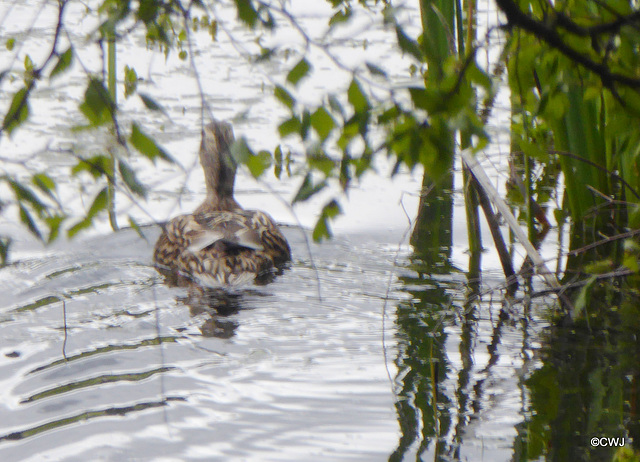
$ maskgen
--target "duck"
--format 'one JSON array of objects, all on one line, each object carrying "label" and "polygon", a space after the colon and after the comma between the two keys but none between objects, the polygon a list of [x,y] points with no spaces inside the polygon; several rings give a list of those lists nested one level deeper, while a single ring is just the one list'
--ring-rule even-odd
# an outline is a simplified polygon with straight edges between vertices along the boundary
[{"label": "duck", "polygon": [[259,210],[244,210],[233,197],[237,165],[231,154],[231,147],[235,140],[233,128],[228,122],[215,120],[203,127],[199,156],[204,173],[206,186],[206,197],[193,213],[177,216],[164,225],[154,248],[153,260],[156,268],[175,284],[180,285],[194,283],[205,288],[217,288],[234,287],[251,283],[264,284],[280,273],[291,259],[291,250],[289,244],[276,223],[267,213]]}]

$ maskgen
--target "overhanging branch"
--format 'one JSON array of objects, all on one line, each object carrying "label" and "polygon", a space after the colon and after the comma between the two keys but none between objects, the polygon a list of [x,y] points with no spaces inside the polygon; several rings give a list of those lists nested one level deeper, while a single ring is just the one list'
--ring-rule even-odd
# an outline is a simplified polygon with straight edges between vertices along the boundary
[{"label": "overhanging branch", "polygon": [[623,74],[612,72],[607,65],[595,61],[587,55],[569,46],[559,33],[555,26],[560,25],[566,30],[580,36],[586,36],[608,32],[615,33],[623,26],[640,20],[640,11],[623,17],[612,22],[586,28],[576,24],[565,17],[559,21],[548,23],[538,20],[522,11],[513,0],[496,0],[496,4],[507,17],[509,26],[516,27],[529,32],[566,56],[599,76],[604,86],[615,92],[615,84],[619,83],[634,88],[640,88],[640,80]]}]

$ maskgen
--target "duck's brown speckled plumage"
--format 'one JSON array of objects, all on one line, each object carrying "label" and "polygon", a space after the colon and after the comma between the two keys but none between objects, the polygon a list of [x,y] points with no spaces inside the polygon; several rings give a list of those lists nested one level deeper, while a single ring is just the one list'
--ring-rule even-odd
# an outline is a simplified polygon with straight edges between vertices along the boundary
[{"label": "duck's brown speckled plumage", "polygon": [[179,216],[171,220],[165,227],[155,246],[154,260],[161,271],[209,287],[216,287],[240,284],[254,280],[259,281],[291,259],[290,249],[286,240],[271,217],[264,212],[243,210],[233,197],[233,189],[236,168],[229,151],[234,139],[232,128],[228,123],[216,121],[205,127],[200,150],[200,159],[204,170],[207,187],[207,197],[193,214]]}]

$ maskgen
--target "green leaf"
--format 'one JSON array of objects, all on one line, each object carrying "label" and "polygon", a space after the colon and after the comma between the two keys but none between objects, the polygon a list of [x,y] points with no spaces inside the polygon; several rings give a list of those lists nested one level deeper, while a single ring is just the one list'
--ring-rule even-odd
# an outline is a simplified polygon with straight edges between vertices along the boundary
[{"label": "green leaf", "polygon": [[132,126],[132,132],[130,137],[130,141],[136,150],[154,162],[158,157],[170,163],[175,163],[175,160],[170,155],[157,145],[153,139],[143,132],[137,124],[133,121]]},{"label": "green leaf", "polygon": [[12,242],[11,238],[2,236],[4,237],[0,237],[0,267],[7,265],[9,254],[9,250]]},{"label": "green leaf", "polygon": [[276,178],[280,179],[282,173],[283,167],[283,157],[282,150],[280,145],[279,145],[275,148],[274,153],[274,174]]},{"label": "green leaf", "polygon": [[303,111],[300,129],[300,135],[303,140],[306,140],[310,126],[311,126],[311,115],[309,111],[305,109]]},{"label": "green leaf", "polygon": [[136,176],[134,171],[122,160],[119,160],[118,164],[118,168],[124,182],[132,192],[141,197],[146,199],[146,188],[139,181]]},{"label": "green leaf", "polygon": [[284,138],[289,135],[295,133],[300,133],[302,125],[300,120],[297,117],[294,116],[280,124],[278,128],[280,136]]},{"label": "green leaf", "polygon": [[32,178],[32,182],[40,189],[44,192],[48,194],[51,190],[55,189],[56,185],[55,181],[45,173],[37,173]]},{"label": "green leaf", "polygon": [[371,63],[367,62],[365,64],[370,73],[374,75],[385,77],[387,77],[387,76],[386,72],[379,67]]},{"label": "green leaf", "polygon": [[30,203],[33,208],[40,214],[48,207],[43,203],[32,190],[18,182],[10,179],[11,180],[7,180],[11,188],[13,189],[16,199],[21,203],[24,201]]},{"label": "green leaf", "polygon": [[316,146],[309,149],[307,153],[307,160],[308,166],[312,169],[316,169],[323,173],[328,177],[336,166],[336,162],[327,155],[324,151],[319,148],[319,146]]},{"label": "green leaf", "polygon": [[526,155],[530,157],[545,163],[549,162],[549,153],[540,146],[540,144],[535,141],[530,141],[523,138],[516,139],[520,137],[514,137],[514,141],[517,141],[517,144],[524,153]]},{"label": "green leaf", "polygon": [[243,22],[251,28],[254,28],[257,20],[258,16],[256,9],[255,9],[251,0],[235,0],[236,5],[237,9],[237,17]]},{"label": "green leaf", "polygon": [[106,209],[108,205],[108,187],[105,187],[97,194],[87,214],[87,218],[93,219],[99,212]]},{"label": "green leaf", "polygon": [[143,239],[147,240],[147,239],[142,230],[137,222],[133,217],[129,216],[128,217],[129,223],[132,229]]},{"label": "green leaf", "polygon": [[56,184],[54,180],[45,173],[39,173],[32,176],[32,183],[39,189],[50,197],[55,199],[52,191],[56,189]]},{"label": "green leaf", "polygon": [[343,23],[347,21],[351,18],[352,14],[352,10],[349,6],[343,10],[338,11],[330,18],[329,23],[329,27],[334,27],[339,24]]},{"label": "green leaf", "polygon": [[341,135],[337,142],[339,148],[344,151],[352,140],[356,137],[359,132],[359,124],[350,122],[343,126]]},{"label": "green leaf", "polygon": [[329,222],[342,212],[338,203],[335,198],[325,205],[313,231],[313,240],[317,242],[325,239],[329,239],[333,236],[329,224]]},{"label": "green leaf", "polygon": [[293,109],[294,103],[295,105],[295,100],[291,94],[280,85],[276,85],[274,89],[274,96],[282,103],[290,109]]},{"label": "green leaf", "polygon": [[352,176],[351,173],[351,169],[352,159],[348,151],[345,151],[341,160],[339,169],[340,175],[339,173],[339,178],[343,191],[347,192],[346,191],[351,181]]},{"label": "green leaf", "polygon": [[412,100],[416,108],[427,110],[429,112],[433,110],[435,105],[434,102],[434,95],[423,88],[415,87],[408,89]]},{"label": "green leaf", "polygon": [[274,151],[274,174],[279,180],[284,169],[290,178],[291,176],[291,152],[287,151],[286,155],[283,154],[282,149],[279,144]]},{"label": "green leaf", "polygon": [[305,177],[301,185],[292,202],[293,204],[304,201],[308,199],[326,187],[327,185],[326,181],[323,181],[314,185],[310,171]]},{"label": "green leaf", "polygon": [[597,276],[592,274],[587,280],[584,286],[580,290],[576,299],[573,306],[572,314],[572,318],[574,319],[582,314],[582,313],[588,305],[589,300],[590,301],[591,297],[589,296],[592,291],[593,287],[597,280]]},{"label": "green leaf", "polygon": [[136,72],[134,68],[130,68],[129,66],[125,65],[124,72],[124,80],[125,94],[125,98],[127,98],[136,92],[137,87],[138,77]]},{"label": "green leaf", "polygon": [[32,60],[28,54],[26,55],[25,56],[24,62],[25,72],[25,83],[27,83],[33,78],[34,64]]},{"label": "green leaf", "polygon": [[398,119],[401,113],[401,110],[396,104],[388,109],[378,116],[377,120],[379,124],[394,123]]},{"label": "green leaf", "polygon": [[329,113],[325,108],[321,106],[311,115],[311,125],[315,130],[323,141],[324,141],[335,127],[336,125],[334,120]]},{"label": "green leaf", "polygon": [[75,236],[78,232],[91,226],[92,222],[92,220],[88,218],[85,218],[68,229],[67,234],[68,237],[71,238]]},{"label": "green leaf", "polygon": [[297,85],[299,81],[307,75],[311,68],[309,63],[304,57],[295,65],[287,75],[286,80],[294,85]]},{"label": "green leaf", "polygon": [[422,62],[423,58],[422,52],[417,42],[409,37],[400,26],[396,24],[396,34],[399,45],[402,51],[408,53],[414,57],[418,61]]},{"label": "green leaf", "polygon": [[26,87],[19,90],[14,96],[8,111],[7,112],[3,121],[3,130],[7,130],[10,136],[14,130],[25,121],[27,120],[30,111],[28,101],[28,92]]},{"label": "green leaf", "polygon": [[636,273],[640,272],[640,267],[638,263],[638,257],[637,255],[633,255],[625,254],[623,258],[623,260],[622,264],[627,268]]},{"label": "green leaf", "polygon": [[45,220],[49,228],[49,235],[47,240],[47,244],[53,242],[59,235],[60,228],[62,223],[66,217],[62,215],[55,215],[50,217],[46,217]]},{"label": "green leaf", "polygon": [[73,59],[73,50],[70,46],[66,51],[59,55],[58,60],[56,64],[50,73],[49,78],[51,79],[57,75],[62,73],[69,69],[69,68],[72,63]]},{"label": "green leaf", "polygon": [[236,164],[240,164],[245,165],[248,161],[250,157],[254,155],[253,151],[250,148],[245,137],[244,136],[234,141],[230,148],[230,152],[233,159],[235,160]]},{"label": "green leaf", "polygon": [[270,153],[264,150],[262,150],[257,154],[250,157],[246,163],[247,167],[254,178],[259,178],[263,174],[265,170],[271,166],[272,162],[272,157]]},{"label": "green leaf", "polygon": [[236,140],[231,147],[231,154],[236,163],[246,165],[253,177],[257,178],[261,176],[267,168],[271,166],[272,161],[272,157],[270,153],[264,150],[255,155],[249,147],[245,137]]},{"label": "green leaf", "polygon": [[[141,0],[139,3],[139,8],[137,14],[138,19],[139,19],[146,24],[153,22],[158,16],[161,3],[159,2]],[[123,3],[129,4],[128,1]]]},{"label": "green leaf", "polygon": [[209,26],[209,33],[212,38],[213,41],[216,41],[217,39],[218,24],[217,20],[212,20]]},{"label": "green leaf", "polygon": [[333,111],[338,113],[344,120],[345,116],[345,112],[341,104],[335,95],[331,94],[328,97],[329,106]]},{"label": "green leaf", "polygon": [[330,239],[332,234],[329,227],[327,220],[322,216],[320,216],[317,221],[312,234],[313,240],[317,242],[321,241],[324,239]]},{"label": "green leaf", "polygon": [[276,52],[277,51],[273,48],[269,48],[261,47],[260,54],[256,57],[255,58],[255,62],[260,63],[258,62],[263,62],[268,61],[275,56]]},{"label": "green leaf", "polygon": [[369,109],[370,107],[369,103],[357,80],[354,78],[351,83],[348,89],[348,99],[351,104],[354,108],[356,112],[363,112]]},{"label": "green leaf", "polygon": [[332,199],[323,209],[322,214],[325,216],[329,219],[333,219],[335,218],[342,213],[341,209],[338,203],[335,199]]},{"label": "green leaf", "polygon": [[101,81],[96,78],[91,78],[85,92],[83,103],[80,104],[80,110],[88,120],[91,126],[95,127],[100,126],[111,121],[115,110],[113,102],[107,90]]},{"label": "green leaf", "polygon": [[166,115],[166,112],[164,108],[151,97],[146,94],[142,93],[138,93],[138,95],[147,109],[154,111],[161,112]]},{"label": "green leaf", "polygon": [[109,204],[108,191],[108,187],[105,187],[97,194],[93,201],[85,218],[70,228],[67,232],[69,238],[75,236],[78,232],[91,226],[95,217],[102,211],[107,209]]},{"label": "green leaf", "polygon": [[371,168],[372,158],[371,153],[364,153],[361,157],[356,159],[352,159],[352,161],[355,165],[355,173],[356,177],[360,178],[363,174]]},{"label": "green leaf", "polygon": [[21,203],[19,204],[20,213],[19,211],[21,221],[25,224],[28,228],[39,240],[44,241],[41,233],[37,226],[35,221],[26,207]]},{"label": "green leaf", "polygon": [[6,48],[8,51],[12,51],[14,47],[16,42],[15,38],[9,38],[6,42]]},{"label": "green leaf", "polygon": [[73,166],[71,172],[73,176],[77,175],[79,172],[86,171],[92,175],[96,179],[102,176],[112,177],[113,172],[110,158],[104,155],[97,155],[87,159],[79,159],[77,164]]},{"label": "green leaf", "polygon": [[483,70],[478,67],[477,63],[474,63],[468,67],[467,71],[467,75],[469,80],[483,87],[486,91],[491,91],[492,85],[491,77]]}]

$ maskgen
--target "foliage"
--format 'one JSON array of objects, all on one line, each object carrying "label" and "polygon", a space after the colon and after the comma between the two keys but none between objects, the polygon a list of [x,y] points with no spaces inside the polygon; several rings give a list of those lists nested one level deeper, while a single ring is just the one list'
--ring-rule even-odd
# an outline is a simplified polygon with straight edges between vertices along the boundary
[{"label": "foliage", "polygon": [[[73,152],[67,152],[74,159],[68,173],[71,178],[86,172],[97,182],[109,185],[93,197],[84,218],[72,225],[66,224],[77,211],[67,210],[59,198],[55,181],[45,172],[32,172],[27,169],[25,174],[5,174],[0,177],[13,195],[13,203],[17,205],[20,220],[38,239],[48,242],[55,240],[64,228],[69,238],[92,225],[95,218],[106,211],[112,212],[114,198],[108,193],[120,177],[125,188],[120,188],[125,195],[145,197],[146,190],[125,158],[133,156],[132,147],[142,156],[154,162],[158,159],[173,163],[172,158],[134,122],[130,124],[129,136],[125,134],[118,120],[118,107],[115,101],[115,92],[108,90],[101,76],[86,73],[86,89],[78,107],[86,122],[71,129],[76,131],[109,127],[113,135],[113,147],[105,146],[105,152],[82,158]],[[31,97],[37,83],[53,82],[62,78],[72,67],[76,54],[73,44],[63,45],[63,34],[66,29],[64,14],[69,1],[60,1],[58,5],[57,23],[49,54],[39,65],[33,62],[29,54],[25,55],[23,72],[10,68],[2,71],[2,84],[12,80],[20,74],[24,85],[15,92],[3,118],[0,135],[11,137],[31,116]],[[161,46],[167,54],[174,43],[172,17],[186,13],[178,2],[141,2],[133,10],[129,1],[104,0],[97,9],[101,22],[95,33],[99,41],[109,38],[120,24],[134,18],[145,27],[148,44]],[[137,75],[134,69],[126,68],[125,73],[125,96],[130,96],[136,92]],[[143,104],[151,111],[163,111],[162,107],[149,96],[140,94]],[[6,264],[10,242],[9,238],[1,238],[0,245],[1,264]],[[7,40],[7,49],[12,50],[16,44],[16,38]],[[28,165],[16,159],[15,165]],[[13,162],[8,157],[5,162]]]},{"label": "foliage", "polygon": [[[608,226],[609,232],[621,232],[638,224],[638,181],[640,82],[636,75],[640,59],[637,27],[640,15],[632,2],[554,2],[495,0],[506,17],[505,28],[511,31],[494,70],[481,67],[476,59],[479,50],[487,46],[492,30],[484,38],[476,39],[472,4],[448,0],[419,0],[421,32],[409,32],[402,20],[402,9],[383,0],[328,0],[334,12],[328,19],[326,36],[318,38],[308,35],[283,3],[254,0],[234,0],[237,21],[254,32],[261,53],[248,57],[260,63],[292,52],[284,46],[266,46],[263,38],[288,21],[306,43],[282,81],[273,83],[273,94],[288,114],[278,123],[279,134],[304,146],[304,162],[297,173],[303,178],[291,204],[308,200],[337,182],[344,192],[374,167],[377,156],[386,155],[395,161],[395,169],[422,167],[434,182],[452,169],[457,133],[461,134],[461,145],[479,151],[489,142],[483,123],[494,99],[494,81],[506,66],[515,109],[512,128],[515,149],[524,153],[525,160],[540,163],[542,171],[554,172],[559,163],[564,174],[565,202],[562,207],[583,229],[583,236],[596,235]],[[86,74],[86,89],[78,107],[87,121],[75,130],[110,128],[115,145],[87,158],[76,158],[69,173],[85,172],[110,188],[105,196],[99,187],[82,220],[67,226],[69,212],[56,200],[55,183],[31,172],[26,176],[5,175],[2,180],[8,185],[22,221],[37,237],[50,242],[65,228],[70,236],[89,226],[98,215],[115,209],[114,186],[122,194],[143,199],[146,191],[131,166],[131,157],[139,155],[153,162],[174,160],[146,131],[139,121],[120,123],[121,109],[102,75]],[[148,46],[189,59],[192,53],[191,32],[205,29],[214,41],[229,28],[215,13],[215,2],[166,0],[135,2],[124,0],[102,0],[94,11],[101,20],[92,37],[100,43],[121,38],[142,29]],[[381,17],[407,64],[401,71],[411,83],[397,87],[381,65],[372,61],[353,67],[332,53],[329,35],[351,21],[359,8]],[[64,13],[68,1],[60,1],[58,19],[49,55],[37,64],[26,54],[21,72],[9,69],[1,76],[20,74],[24,84],[17,88],[3,118],[0,136],[10,136],[31,117],[33,89],[38,81],[61,79],[77,59],[76,46],[61,39],[65,30]],[[312,49],[319,50],[340,69],[351,72],[349,85],[329,91],[316,106],[301,103],[300,92],[305,80],[316,71]],[[272,167],[277,177],[290,172],[289,155],[281,146],[257,152],[242,138],[234,147],[234,155],[257,179]],[[323,203],[313,234],[316,239],[331,237],[330,222],[341,213],[340,196],[335,194]],[[147,109],[165,113],[160,103],[138,91],[139,74],[133,66],[124,68],[125,98],[139,97]],[[527,170],[524,197],[532,195],[531,171]],[[537,189],[539,202],[548,199],[548,189]],[[613,203],[633,204],[620,214]],[[15,37],[5,43],[10,51],[17,45]],[[556,183],[553,178],[544,180],[546,185]]]},{"label": "foliage", "polygon": [[[304,180],[292,202],[304,201],[325,189],[331,179],[337,179],[344,191],[371,168],[374,155],[384,152],[397,158],[396,170],[402,163],[412,168],[419,164],[425,165],[436,178],[450,168],[453,152],[450,145],[453,131],[462,127],[486,140],[477,112],[467,109],[475,99],[474,86],[480,85],[490,91],[490,79],[475,64],[471,53],[462,64],[457,58],[447,59],[449,46],[450,25],[437,26],[440,22],[437,9],[428,9],[422,21],[430,21],[434,31],[420,43],[406,32],[396,18],[396,12],[390,4],[360,0],[360,7],[379,12],[390,29],[395,32],[400,50],[415,61],[411,68],[423,74],[424,84],[401,90],[391,90],[386,100],[372,99],[368,86],[374,82],[387,80],[386,71],[368,61],[362,69],[353,69],[353,77],[346,91],[346,106],[339,94],[327,94],[322,105],[313,108],[305,107],[296,99],[296,89],[314,69],[307,56],[301,56],[287,74],[284,83],[274,86],[274,95],[291,114],[278,125],[281,137],[296,137],[307,147]],[[175,46],[185,60],[190,29],[208,28],[214,41],[220,20],[207,14],[198,17],[193,13],[200,7],[207,13],[206,5],[193,1],[187,10],[179,1],[133,3],[126,1],[106,0],[96,9],[103,19],[96,33],[104,40],[133,31],[128,22],[134,19],[136,27],[144,27],[148,46],[159,46],[167,55]],[[83,129],[111,126],[117,143],[128,153],[131,146],[150,159],[172,160],[135,122],[131,124],[130,135],[125,135],[118,121],[118,106],[113,95],[99,76],[87,75],[87,88],[79,107],[87,122]],[[110,150],[91,159],[78,159],[71,172],[89,171],[97,181],[105,181],[112,187],[118,178],[131,194],[144,197],[144,189],[124,158]],[[236,0],[237,20],[253,30],[270,30],[277,27],[276,17],[295,21],[283,6],[279,7],[254,0]],[[9,135],[29,118],[30,83],[40,78],[48,62],[35,69],[32,63],[24,65],[28,85],[16,93],[3,123],[3,130]],[[258,177],[272,164],[279,176],[283,163],[282,149],[255,154],[243,139],[234,150],[239,161],[246,164],[253,175]],[[59,52],[58,31],[64,27],[63,16],[66,1],[59,6],[58,26],[49,60],[58,59],[48,78],[58,78],[70,68],[76,54],[73,45]],[[329,222],[341,213],[338,197],[331,197],[323,207],[313,234],[316,239],[328,238],[331,234]],[[98,213],[113,207],[111,193],[105,202],[102,191],[94,199],[84,219],[67,229],[70,236],[89,226]],[[331,0],[335,12],[329,21],[329,28],[336,28],[350,20],[355,6],[349,1]],[[127,66],[124,75],[125,95],[128,99],[137,93],[138,74],[134,68]],[[21,204],[21,218],[37,236],[43,236],[29,213],[30,204],[17,195],[15,200]],[[383,143],[374,145],[371,133],[379,125],[389,133]],[[140,93],[143,103],[151,110],[161,110],[161,105]],[[400,92],[410,94],[412,104],[408,106],[399,102]],[[264,48],[260,59],[271,59],[278,50]],[[305,35],[308,44],[329,51],[326,46]],[[437,73],[422,64],[429,60],[439,63]],[[434,8],[445,8],[448,2],[442,2]],[[59,216],[67,218],[60,207]],[[48,235],[57,235],[51,228]]]},{"label": "foliage", "polygon": [[[549,162],[549,154],[558,157],[564,176],[567,208],[575,222],[586,226],[585,218],[590,220],[592,228],[602,231],[607,224],[620,231],[637,223],[636,205],[630,209],[630,222],[618,213],[612,223],[612,199],[638,204],[638,144],[640,133],[636,128],[640,115],[640,82],[636,71],[640,62],[637,46],[640,38],[637,32],[638,14],[631,2],[610,2],[603,4],[584,2],[558,2],[554,7],[536,2],[522,2],[518,4],[510,0],[498,0],[497,4],[507,15],[510,26],[514,28],[510,46],[512,56],[509,62],[509,81],[518,110],[518,146],[527,154],[542,162]],[[545,20],[551,15],[557,19],[552,24]]]}]

